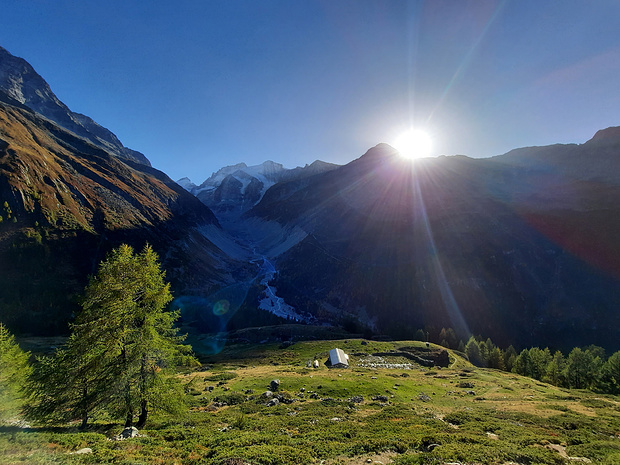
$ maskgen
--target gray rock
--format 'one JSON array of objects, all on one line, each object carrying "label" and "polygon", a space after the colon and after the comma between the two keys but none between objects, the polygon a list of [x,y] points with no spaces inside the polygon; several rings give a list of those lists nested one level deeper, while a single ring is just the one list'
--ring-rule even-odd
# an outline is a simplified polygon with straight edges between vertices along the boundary
[{"label": "gray rock", "polygon": [[83,448],[79,450],[73,453],[73,454],[77,455],[88,454],[92,454],[93,452],[94,451],[90,448]]},{"label": "gray rock", "polygon": [[279,379],[275,379],[270,382],[270,387],[271,391],[277,391],[280,385],[280,381]]},{"label": "gray rock", "polygon": [[139,432],[137,428],[132,426],[133,427],[126,427],[117,437],[118,440],[122,440],[139,436]]}]

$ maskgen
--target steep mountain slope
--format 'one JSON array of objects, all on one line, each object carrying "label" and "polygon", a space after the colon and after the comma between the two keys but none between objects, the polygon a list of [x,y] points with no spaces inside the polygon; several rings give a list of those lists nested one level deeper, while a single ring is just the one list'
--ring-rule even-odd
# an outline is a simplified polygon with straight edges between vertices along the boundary
[{"label": "steep mountain slope", "polygon": [[141,248],[148,240],[160,254],[176,291],[199,288],[203,291],[230,279],[228,266],[233,262],[198,231],[205,225],[219,226],[210,210],[162,173],[143,164],[119,158],[62,128],[0,92],[0,243],[0,319],[15,331],[23,333],[56,333],[64,328],[76,306],[75,296],[82,290],[88,276],[109,249],[123,241]]},{"label": "steep mountain slope", "polygon": [[538,230],[568,251],[589,263],[620,278],[620,243],[617,239],[620,228],[620,222],[618,200],[620,196],[620,128],[609,128],[599,131],[590,141],[580,145],[560,145],[519,149],[491,159],[501,167],[504,190],[512,195],[511,202],[517,206],[525,218]]},{"label": "steep mountain slope", "polygon": [[56,97],[45,80],[36,72],[28,62],[12,55],[0,46],[0,90],[4,91],[8,96],[32,109],[66,129],[88,140],[95,145],[121,158],[150,166],[150,162],[143,154],[125,147],[112,132],[96,123],[89,117],[72,111]]},{"label": "steep mountain slope", "polygon": [[[585,173],[576,165],[589,156],[590,167],[616,150],[603,151],[589,143],[582,146],[550,147],[546,165],[531,150],[491,160],[476,160],[465,157],[444,157],[408,162],[399,157],[391,147],[381,144],[346,166],[296,182],[274,185],[248,214],[251,220],[277,222],[283,230],[302,229],[298,242],[273,258],[278,270],[273,283],[287,303],[318,318],[361,329],[365,327],[397,337],[409,337],[418,327],[437,331],[442,327],[453,327],[462,337],[471,332],[488,336],[501,344],[569,346],[594,343],[617,348],[619,318],[616,311],[620,302],[617,246],[609,242],[620,233],[620,208],[610,199],[618,199],[617,183],[595,182],[596,172],[585,179],[570,179],[568,172]],[[558,223],[569,230],[576,224],[583,228],[576,238],[563,236]],[[609,253],[592,261],[592,251]],[[524,162],[529,157],[539,160],[533,167]],[[590,240],[585,250],[578,249],[588,236]],[[596,210],[584,208],[590,201]],[[546,199],[556,199],[555,206]]]}]

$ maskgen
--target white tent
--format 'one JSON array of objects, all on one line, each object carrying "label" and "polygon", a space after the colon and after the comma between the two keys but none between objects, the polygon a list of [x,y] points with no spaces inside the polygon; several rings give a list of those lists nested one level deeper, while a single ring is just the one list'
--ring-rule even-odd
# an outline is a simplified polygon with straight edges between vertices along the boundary
[{"label": "white tent", "polygon": [[334,348],[329,351],[330,367],[349,368],[349,358],[347,354],[343,350],[338,348]]}]

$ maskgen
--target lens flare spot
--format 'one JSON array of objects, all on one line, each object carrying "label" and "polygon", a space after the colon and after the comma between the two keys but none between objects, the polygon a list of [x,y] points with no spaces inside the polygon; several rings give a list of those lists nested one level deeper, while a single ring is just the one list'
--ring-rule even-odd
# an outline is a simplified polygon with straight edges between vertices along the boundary
[{"label": "lens flare spot", "polygon": [[216,315],[220,316],[225,314],[229,311],[230,307],[230,303],[227,299],[223,299],[218,301],[213,305],[213,314]]}]

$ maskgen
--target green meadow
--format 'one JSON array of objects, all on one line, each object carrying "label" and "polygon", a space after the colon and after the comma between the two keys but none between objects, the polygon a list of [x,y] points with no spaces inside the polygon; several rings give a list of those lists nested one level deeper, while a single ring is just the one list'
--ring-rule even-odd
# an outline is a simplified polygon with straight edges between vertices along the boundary
[{"label": "green meadow", "polygon": [[[227,345],[219,355],[199,355],[204,366],[197,370],[179,374],[190,407],[182,416],[152,415],[138,437],[114,441],[123,425],[101,418],[84,431],[78,429],[79,424],[52,428],[13,426],[0,427],[0,462],[6,464],[102,464],[309,464],[325,465],[374,463],[415,464],[620,464],[620,398],[586,391],[563,389],[511,373],[475,367],[451,350],[449,368],[423,367],[398,354],[401,347],[425,347],[424,342],[383,342],[351,339],[347,340]],[[350,356],[350,368],[327,368],[328,350],[340,346]],[[273,380],[279,380],[279,388],[269,391]],[[82,448],[90,448],[92,452],[76,454]],[[318,369],[311,366],[314,360],[320,361]]]}]

